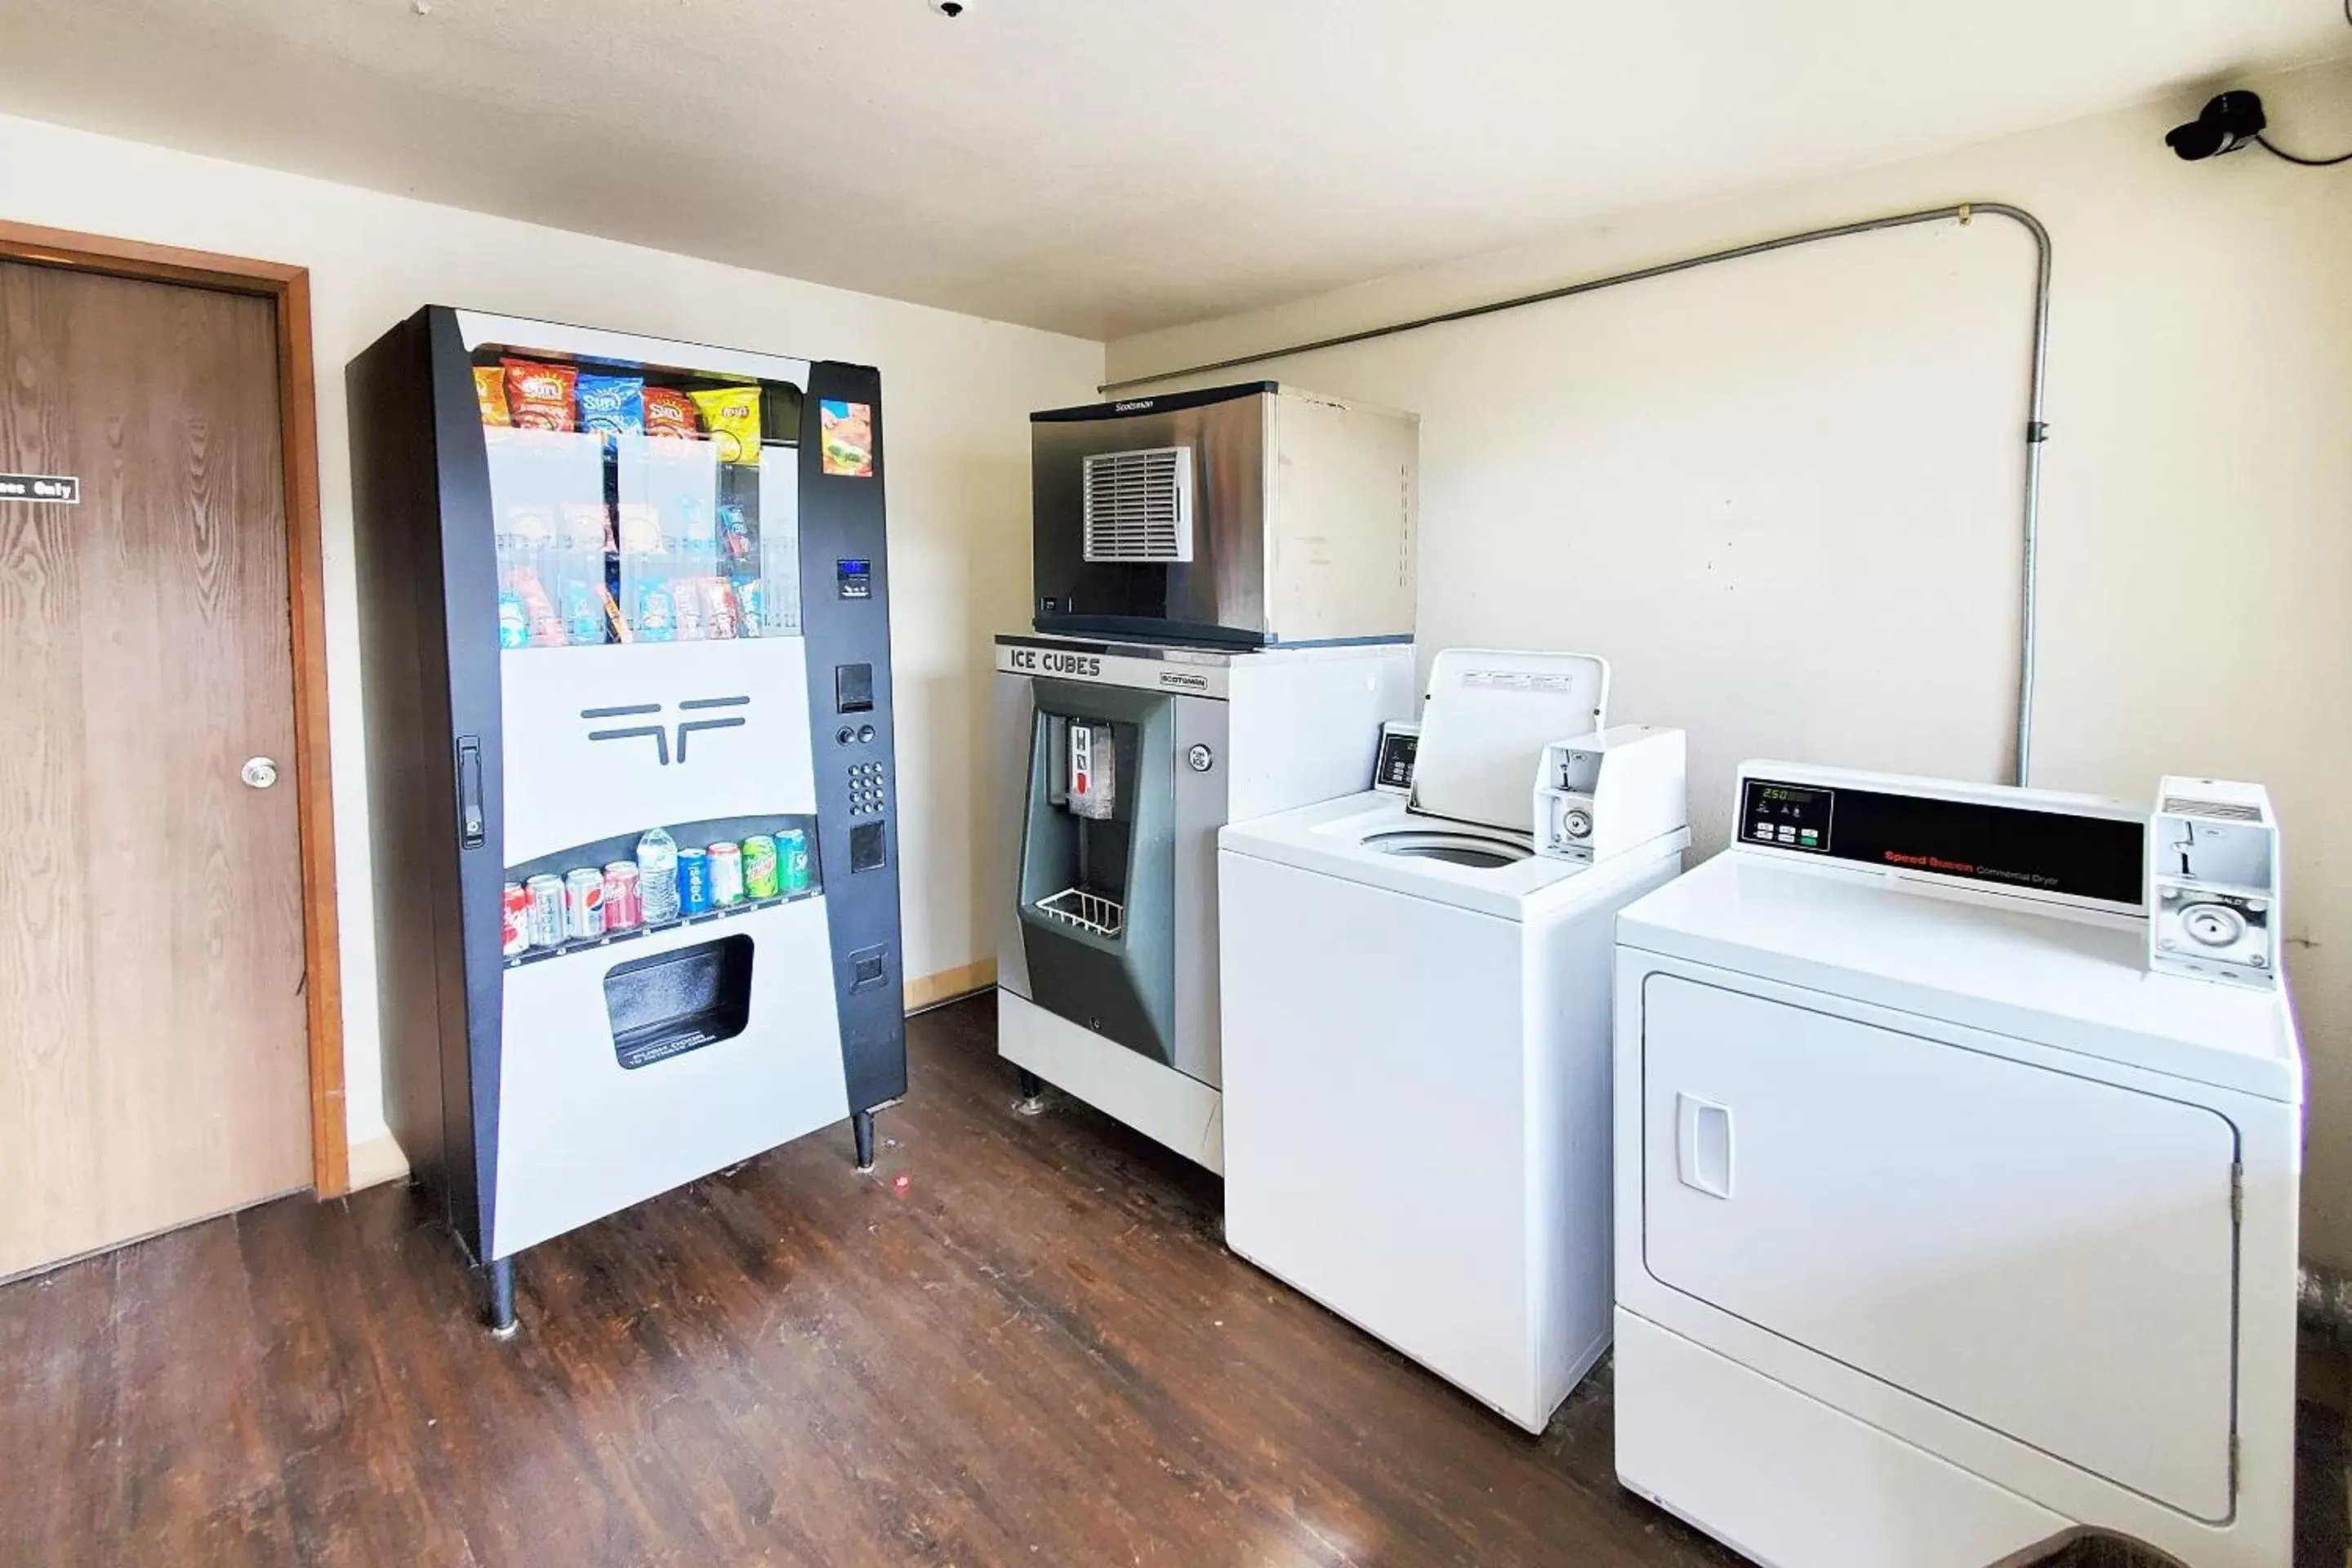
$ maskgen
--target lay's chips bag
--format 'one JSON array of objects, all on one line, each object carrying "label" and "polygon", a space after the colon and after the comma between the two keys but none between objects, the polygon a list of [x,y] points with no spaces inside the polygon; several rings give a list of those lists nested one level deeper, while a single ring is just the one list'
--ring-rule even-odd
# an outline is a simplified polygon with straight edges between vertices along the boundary
[{"label": "lay's chips bag", "polygon": [[719,461],[730,463],[754,464],[760,460],[761,425],[760,389],[756,386],[734,386],[691,393],[691,396],[715,445]]}]

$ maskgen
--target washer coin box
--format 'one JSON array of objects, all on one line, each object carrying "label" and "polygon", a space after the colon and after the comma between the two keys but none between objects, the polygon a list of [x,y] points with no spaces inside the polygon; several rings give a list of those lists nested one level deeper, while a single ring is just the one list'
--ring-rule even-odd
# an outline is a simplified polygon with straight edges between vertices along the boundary
[{"label": "washer coin box", "polygon": [[2152,970],[2268,989],[2278,984],[2280,916],[2279,861],[2275,820],[2267,791],[2258,784],[2167,775],[2161,782],[2149,837],[2149,962]]},{"label": "washer coin box", "polygon": [[1587,863],[1600,861],[1686,826],[1685,735],[1681,730],[1643,725],[1622,725],[1546,745],[1535,784],[1533,807],[1535,848],[1542,856]]},{"label": "washer coin box", "polygon": [[1419,723],[1402,721],[1382,722],[1376,755],[1372,788],[1386,794],[1411,795],[1420,733]]}]

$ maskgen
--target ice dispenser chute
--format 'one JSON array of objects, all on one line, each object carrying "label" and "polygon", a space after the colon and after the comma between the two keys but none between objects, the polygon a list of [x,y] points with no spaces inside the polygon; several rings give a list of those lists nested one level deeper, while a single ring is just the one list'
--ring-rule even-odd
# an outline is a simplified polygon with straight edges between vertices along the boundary
[{"label": "ice dispenser chute", "polygon": [[1174,713],[1171,699],[1148,692],[1040,679],[1035,682],[1029,789],[1019,868],[1021,931],[1036,1002],[1162,1064],[1173,1062]]}]

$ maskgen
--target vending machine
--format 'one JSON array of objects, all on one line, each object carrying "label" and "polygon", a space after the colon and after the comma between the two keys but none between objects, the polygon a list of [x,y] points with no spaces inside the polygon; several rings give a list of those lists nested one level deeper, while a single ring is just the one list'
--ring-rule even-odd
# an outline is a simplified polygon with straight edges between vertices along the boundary
[{"label": "vending machine", "polygon": [[421,1185],[486,1273],[492,1327],[514,1326],[514,1258],[524,1248],[845,1118],[853,1121],[859,1167],[872,1164],[873,1115],[906,1086],[878,373],[431,306],[395,327],[349,366],[387,1118]]}]

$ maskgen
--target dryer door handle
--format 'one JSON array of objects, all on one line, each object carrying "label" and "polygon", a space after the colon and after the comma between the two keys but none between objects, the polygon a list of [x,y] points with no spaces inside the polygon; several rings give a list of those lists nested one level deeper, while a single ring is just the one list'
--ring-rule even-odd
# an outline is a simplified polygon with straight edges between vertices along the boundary
[{"label": "dryer door handle", "polygon": [[1731,1111],[1726,1106],[1678,1091],[1676,1098],[1677,1142],[1677,1175],[1684,1184],[1708,1196],[1727,1200],[1733,1196],[1733,1152]]}]

